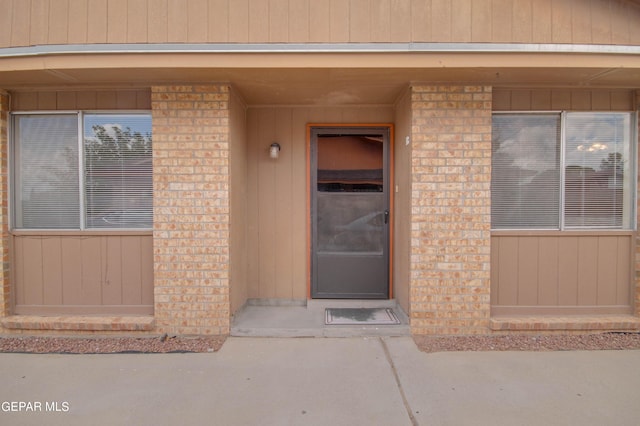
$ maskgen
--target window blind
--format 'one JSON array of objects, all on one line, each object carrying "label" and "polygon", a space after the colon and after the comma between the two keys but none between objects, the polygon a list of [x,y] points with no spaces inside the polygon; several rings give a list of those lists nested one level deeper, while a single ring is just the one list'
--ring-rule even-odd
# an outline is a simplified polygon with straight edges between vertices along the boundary
[{"label": "window blind", "polygon": [[491,183],[492,205],[492,229],[559,229],[560,194],[560,114],[495,114],[493,118],[492,131],[492,179]]},{"label": "window blind", "polygon": [[80,225],[78,157],[78,121],[77,114],[34,114],[30,115],[16,115],[13,119],[14,138],[15,140],[13,153],[14,167],[14,213],[15,226],[19,228],[50,229],[77,229]]},{"label": "window blind", "polygon": [[149,115],[84,114],[84,168],[86,228],[152,228],[152,158],[151,119]]},{"label": "window blind", "polygon": [[583,227],[628,228],[632,226],[631,216],[632,190],[631,167],[632,161],[630,141],[631,137],[631,116],[627,113],[567,113],[566,121],[564,155],[565,159],[565,178],[564,223],[566,227]]}]

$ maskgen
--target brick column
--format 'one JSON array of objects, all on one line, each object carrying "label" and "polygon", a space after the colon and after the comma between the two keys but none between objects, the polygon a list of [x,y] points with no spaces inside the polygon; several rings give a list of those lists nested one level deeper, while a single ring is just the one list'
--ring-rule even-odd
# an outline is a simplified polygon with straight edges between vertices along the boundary
[{"label": "brick column", "polygon": [[491,87],[475,86],[417,85],[412,88],[412,157],[411,286],[410,317],[412,333],[417,334],[472,334],[487,333],[490,313],[490,192],[491,170]]},{"label": "brick column", "polygon": [[217,335],[228,334],[230,325],[229,273],[229,88],[225,85],[187,86],[158,86],[152,88],[154,193],[154,273],[155,315],[157,331],[185,335]]},{"label": "brick column", "polygon": [[8,125],[9,97],[7,93],[0,90],[0,189],[2,206],[0,218],[0,223],[2,235],[0,239],[0,254],[2,257],[2,265],[0,269],[0,318],[10,315],[11,303],[11,297],[9,273],[9,232],[8,193]]}]

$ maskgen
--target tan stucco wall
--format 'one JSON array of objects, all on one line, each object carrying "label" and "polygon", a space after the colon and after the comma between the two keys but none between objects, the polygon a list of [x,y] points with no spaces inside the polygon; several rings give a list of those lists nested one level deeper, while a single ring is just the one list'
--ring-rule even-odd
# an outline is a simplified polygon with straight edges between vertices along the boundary
[{"label": "tan stucco wall", "polygon": [[331,1],[301,0],[292,1],[282,0],[261,1],[237,0],[72,1],[45,0],[36,2],[20,0],[4,0],[2,4],[3,12],[0,16],[0,47],[46,44],[121,43],[235,43],[318,42],[322,43],[367,42],[482,42],[640,44],[640,4],[623,0],[568,0],[564,1],[530,0],[357,0]]}]

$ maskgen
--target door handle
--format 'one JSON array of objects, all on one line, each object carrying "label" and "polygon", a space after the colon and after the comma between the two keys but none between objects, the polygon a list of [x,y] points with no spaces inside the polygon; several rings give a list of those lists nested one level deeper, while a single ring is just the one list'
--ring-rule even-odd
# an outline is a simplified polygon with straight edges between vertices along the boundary
[{"label": "door handle", "polygon": [[384,213],[384,224],[388,224],[389,218],[389,210],[385,210]]}]

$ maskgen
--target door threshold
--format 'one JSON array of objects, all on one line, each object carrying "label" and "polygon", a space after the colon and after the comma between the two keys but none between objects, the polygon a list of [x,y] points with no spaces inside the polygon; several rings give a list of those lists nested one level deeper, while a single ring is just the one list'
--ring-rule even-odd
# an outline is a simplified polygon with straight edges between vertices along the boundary
[{"label": "door threshold", "polygon": [[307,308],[319,308],[319,309],[340,307],[349,308],[395,308],[399,306],[395,299],[309,299],[307,302]]}]

